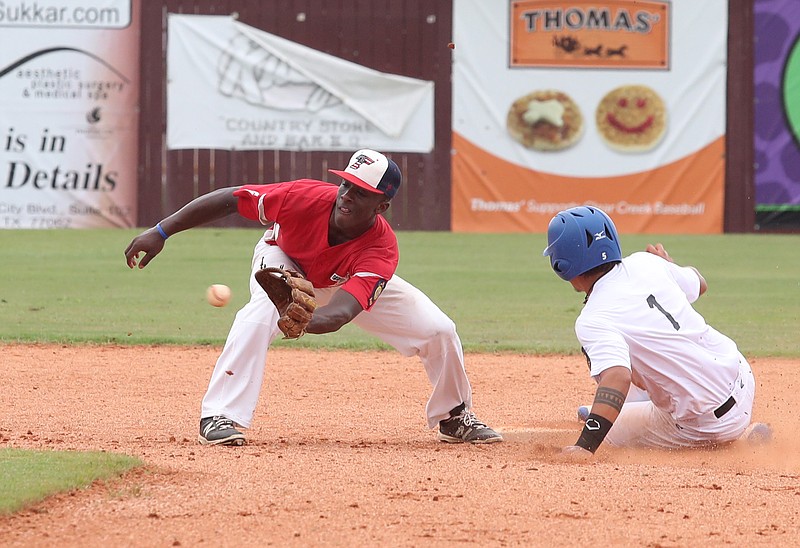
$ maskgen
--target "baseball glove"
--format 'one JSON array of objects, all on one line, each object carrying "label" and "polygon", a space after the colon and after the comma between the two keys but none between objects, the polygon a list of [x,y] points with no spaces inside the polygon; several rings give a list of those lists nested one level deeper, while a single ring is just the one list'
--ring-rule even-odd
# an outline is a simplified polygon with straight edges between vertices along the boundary
[{"label": "baseball glove", "polygon": [[277,325],[284,335],[284,339],[297,339],[303,335],[317,306],[314,290],[312,284],[297,272],[274,267],[268,267],[255,272],[255,279],[264,290],[274,304],[280,315]]}]

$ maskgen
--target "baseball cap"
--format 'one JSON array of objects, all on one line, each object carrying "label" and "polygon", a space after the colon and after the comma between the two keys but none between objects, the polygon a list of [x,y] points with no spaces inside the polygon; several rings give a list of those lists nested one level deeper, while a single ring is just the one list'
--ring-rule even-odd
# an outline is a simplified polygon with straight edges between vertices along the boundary
[{"label": "baseball cap", "polygon": [[362,149],[355,152],[351,157],[348,165],[343,171],[330,169],[328,171],[337,175],[354,184],[371,192],[384,194],[391,199],[396,193],[402,183],[402,176],[397,164],[381,153],[370,149]]}]

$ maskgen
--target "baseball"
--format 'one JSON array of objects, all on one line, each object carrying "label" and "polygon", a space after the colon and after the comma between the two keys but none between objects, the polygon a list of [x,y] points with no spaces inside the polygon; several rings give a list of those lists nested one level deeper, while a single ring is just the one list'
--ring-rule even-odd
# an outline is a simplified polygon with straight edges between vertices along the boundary
[{"label": "baseball", "polygon": [[221,284],[214,284],[209,286],[206,293],[207,300],[212,306],[221,307],[227,305],[231,297],[231,291],[228,286]]}]

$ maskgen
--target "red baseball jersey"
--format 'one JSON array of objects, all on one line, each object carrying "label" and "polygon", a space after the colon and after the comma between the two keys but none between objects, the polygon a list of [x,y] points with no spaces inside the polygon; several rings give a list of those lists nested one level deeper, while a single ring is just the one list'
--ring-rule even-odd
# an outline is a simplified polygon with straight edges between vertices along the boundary
[{"label": "red baseball jersey", "polygon": [[264,185],[245,185],[236,192],[239,213],[245,218],[257,220],[266,225],[274,221],[279,226],[275,243],[302,269],[305,276],[318,288],[339,286],[355,297],[366,311],[372,306],[397,268],[399,253],[396,237],[387,220],[379,214],[372,227],[356,239],[331,247],[328,242],[328,224],[336,199],[338,185],[310,179]]}]

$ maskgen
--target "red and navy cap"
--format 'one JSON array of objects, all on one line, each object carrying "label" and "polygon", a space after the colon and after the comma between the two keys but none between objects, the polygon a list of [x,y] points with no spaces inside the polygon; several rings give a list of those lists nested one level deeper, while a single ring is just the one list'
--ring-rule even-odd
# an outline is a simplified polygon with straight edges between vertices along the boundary
[{"label": "red and navy cap", "polygon": [[397,193],[402,181],[402,176],[398,166],[384,155],[371,149],[361,149],[353,154],[348,165],[343,171],[330,169],[329,171],[360,187],[372,192],[384,194],[391,199]]}]

